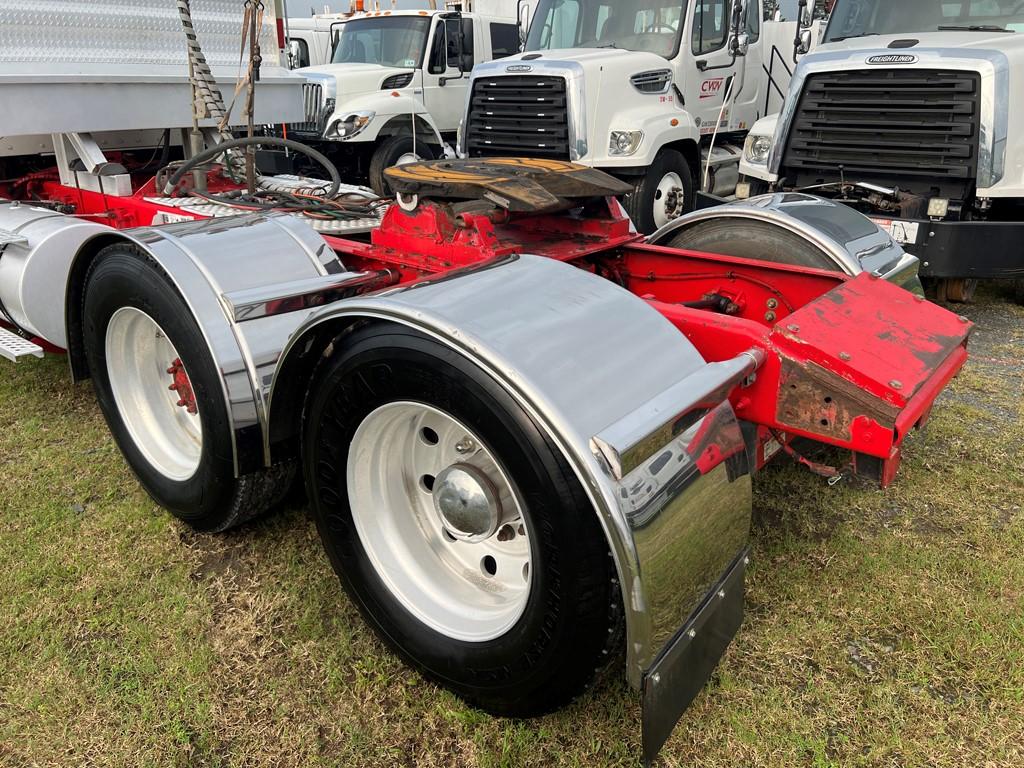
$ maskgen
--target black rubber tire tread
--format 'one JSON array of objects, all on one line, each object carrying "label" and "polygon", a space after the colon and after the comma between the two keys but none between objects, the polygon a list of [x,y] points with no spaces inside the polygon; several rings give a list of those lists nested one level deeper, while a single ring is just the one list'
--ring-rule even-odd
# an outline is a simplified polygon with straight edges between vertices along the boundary
[{"label": "black rubber tire tread", "polygon": [[[500,716],[530,717],[557,709],[584,691],[621,646],[624,625],[621,596],[614,565],[598,518],[573,472],[545,434],[492,378],[448,347],[405,326],[382,322],[364,325],[335,343],[332,355],[320,362],[304,410],[303,463],[309,500],[326,552],[346,591],[376,634],[409,664],[475,706]],[[352,435],[368,413],[387,402],[414,400],[440,407],[471,427],[495,454],[527,502],[528,525],[531,531],[533,584],[527,605],[519,621],[502,636],[480,644],[458,641],[436,632],[409,613],[384,585],[366,555],[353,522],[346,487],[347,454]]]},{"label": "black rubber tire tread", "polygon": [[[414,144],[411,136],[390,136],[381,142],[372,154],[368,174],[370,186],[379,196],[386,197],[393,195],[393,191],[384,174],[385,170],[393,166],[402,155],[413,151]],[[435,159],[436,153],[433,146],[419,139],[415,144],[416,155],[423,160]]]},{"label": "black rubber tire tread", "polygon": [[676,234],[668,243],[668,247],[685,249],[743,258],[757,259],[769,262],[834,271],[840,271],[837,265],[820,249],[798,235],[768,222],[727,218],[720,218],[697,223]]},{"label": "black rubber tire tread", "polygon": [[678,173],[683,183],[685,212],[693,211],[695,204],[695,193],[691,169],[684,156],[678,150],[662,149],[656,156],[644,175],[638,181],[626,179],[634,185],[634,190],[623,197],[622,203],[638,231],[644,234],[651,234],[658,228],[654,220],[653,209],[658,185],[667,173],[672,172]]},{"label": "black rubber tire tread", "polygon": [[[83,341],[97,400],[116,443],[144,489],[154,500],[184,522],[199,531],[221,532],[257,517],[281,501],[293,483],[297,469],[295,460],[235,478],[229,421],[215,365],[198,326],[177,288],[156,262],[138,246],[120,242],[101,250],[88,269],[83,298]],[[106,331],[111,315],[122,306],[134,306],[147,312],[163,329],[186,365],[197,399],[204,432],[203,450],[197,472],[188,480],[175,481],[160,474],[136,447],[121,418],[109,382],[104,353]]]}]

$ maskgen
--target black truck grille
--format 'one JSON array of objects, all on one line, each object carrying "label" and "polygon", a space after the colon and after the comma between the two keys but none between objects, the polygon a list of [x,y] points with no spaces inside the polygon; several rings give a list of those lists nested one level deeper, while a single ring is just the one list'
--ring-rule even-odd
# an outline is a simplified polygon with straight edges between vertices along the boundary
[{"label": "black truck grille", "polygon": [[568,115],[565,78],[555,76],[537,76],[503,75],[491,77],[479,77],[474,81],[466,135],[467,153],[472,157],[517,155],[569,159]]},{"label": "black truck grille", "polygon": [[975,72],[884,69],[860,70],[811,75],[807,79],[797,107],[783,159],[783,173],[798,185],[822,178],[829,181],[839,179],[839,166],[843,166],[843,174],[850,182],[880,177],[907,182],[932,180],[940,184],[966,184],[975,178],[978,159],[980,78]]}]

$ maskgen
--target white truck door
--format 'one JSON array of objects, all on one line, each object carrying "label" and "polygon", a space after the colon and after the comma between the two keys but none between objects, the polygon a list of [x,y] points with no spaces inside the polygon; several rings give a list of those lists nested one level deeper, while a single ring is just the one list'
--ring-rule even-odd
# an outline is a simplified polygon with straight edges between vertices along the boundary
[{"label": "white truck door", "polygon": [[[740,73],[744,58],[737,58],[735,62],[728,48],[729,29],[733,0],[694,0],[689,21],[689,45],[690,69],[694,73],[692,79],[688,77],[685,94],[687,110],[698,120],[701,134],[706,135],[713,133],[721,112],[726,92],[733,77]],[[722,116],[721,130],[726,130],[731,110],[727,110]]]},{"label": "white truck door", "polygon": [[749,130],[757,119],[763,116],[762,112],[765,100],[766,76],[763,66],[766,56],[766,47],[762,34],[762,0],[747,0],[746,16],[743,28],[748,40],[747,55],[736,62],[743,70],[742,83],[738,83],[733,87],[739,89],[735,95],[729,130]]},{"label": "white truck door", "polygon": [[[426,62],[423,72],[424,100],[427,109],[442,132],[456,132],[464,107],[469,78],[474,62],[475,39],[473,17],[463,16],[445,19],[437,17],[428,47]],[[461,53],[461,72],[460,68],[459,31],[461,25],[464,43]]]}]

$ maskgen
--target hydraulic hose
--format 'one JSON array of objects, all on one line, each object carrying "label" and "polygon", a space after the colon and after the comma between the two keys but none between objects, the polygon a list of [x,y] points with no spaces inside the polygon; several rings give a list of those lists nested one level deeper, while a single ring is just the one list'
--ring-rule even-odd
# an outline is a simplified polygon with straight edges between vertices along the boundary
[{"label": "hydraulic hose", "polygon": [[[336,167],[325,155],[304,144],[292,140],[276,137],[242,137],[221,142],[183,162],[164,186],[164,194],[171,196],[181,180],[189,171],[206,162],[213,160],[226,151],[251,145],[283,147],[305,155],[319,164],[329,173],[331,186],[325,195],[325,199],[331,200],[337,195],[342,182]],[[215,195],[210,195],[212,199],[217,199]]]}]

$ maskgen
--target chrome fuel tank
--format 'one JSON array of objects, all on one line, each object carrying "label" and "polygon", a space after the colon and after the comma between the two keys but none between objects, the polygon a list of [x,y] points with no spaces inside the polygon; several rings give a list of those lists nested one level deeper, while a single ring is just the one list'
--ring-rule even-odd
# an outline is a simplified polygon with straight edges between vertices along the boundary
[{"label": "chrome fuel tank", "polygon": [[95,236],[110,232],[110,228],[101,224],[71,217],[43,208],[15,202],[0,204],[0,300],[7,315],[20,327],[58,347],[66,348],[65,305],[68,277],[72,263],[82,244]]}]

